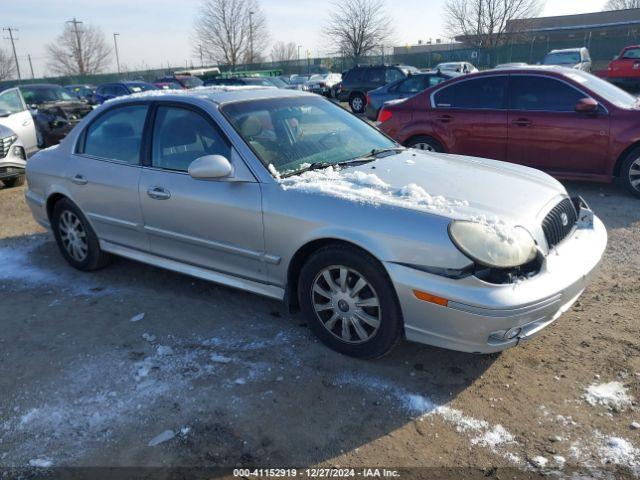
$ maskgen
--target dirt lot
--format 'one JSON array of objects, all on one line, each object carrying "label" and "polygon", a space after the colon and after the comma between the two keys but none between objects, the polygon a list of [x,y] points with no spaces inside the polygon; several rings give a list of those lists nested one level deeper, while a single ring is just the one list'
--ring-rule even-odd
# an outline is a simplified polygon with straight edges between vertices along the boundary
[{"label": "dirt lot", "polygon": [[122,259],[104,270],[87,275],[73,270],[61,258],[51,237],[33,222],[24,201],[22,188],[0,190],[0,365],[0,465],[7,467],[50,466],[234,466],[471,467],[490,477],[500,476],[501,468],[516,467],[500,478],[513,477],[515,472],[550,473],[563,477],[578,466],[589,478],[605,467],[613,468],[615,477],[640,474],[640,428],[640,413],[636,399],[640,397],[640,202],[613,188],[570,183],[570,193],[583,195],[609,228],[610,243],[603,263],[591,286],[574,308],[531,343],[496,356],[472,356],[404,342],[392,355],[375,362],[358,361],[335,354],[315,341],[301,316],[290,316],[280,303]]}]

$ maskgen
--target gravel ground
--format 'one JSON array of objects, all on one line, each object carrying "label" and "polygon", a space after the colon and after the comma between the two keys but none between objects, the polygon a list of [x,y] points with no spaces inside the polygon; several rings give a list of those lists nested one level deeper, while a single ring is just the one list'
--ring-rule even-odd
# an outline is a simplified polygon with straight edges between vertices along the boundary
[{"label": "gravel ground", "polygon": [[[392,355],[375,362],[356,361],[331,352],[315,341],[301,315],[291,315],[277,302],[122,259],[102,271],[85,275],[70,268],[59,255],[51,237],[33,222],[23,199],[24,188],[0,190],[0,365],[0,464],[5,467],[52,466],[232,466],[471,467],[478,475],[498,478],[502,469],[511,477],[552,473],[562,478],[577,468],[590,478],[605,468],[616,478],[640,475],[640,422],[637,399],[640,394],[640,280],[640,202],[613,187],[569,183],[570,193],[583,195],[607,226],[611,242],[593,283],[573,309],[529,344],[492,356],[474,356],[403,342]],[[462,471],[452,470],[448,475],[458,479]]]}]

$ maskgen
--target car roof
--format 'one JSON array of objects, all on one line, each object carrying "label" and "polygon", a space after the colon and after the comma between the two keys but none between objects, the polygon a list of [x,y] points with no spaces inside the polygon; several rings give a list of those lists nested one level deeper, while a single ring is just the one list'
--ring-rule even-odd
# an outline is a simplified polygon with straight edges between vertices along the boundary
[{"label": "car roof", "polygon": [[288,90],[265,86],[206,86],[204,87],[198,87],[188,90],[155,90],[137,93],[124,97],[120,97],[109,101],[121,103],[143,99],[155,99],[160,98],[171,101],[180,101],[188,98],[197,99],[207,99],[219,105],[236,102],[277,98],[285,98],[300,97],[319,98],[318,95],[297,90]]},{"label": "car roof", "polygon": [[26,84],[18,85],[18,87],[23,88],[37,88],[35,89],[42,88],[64,88],[60,85],[56,84],[44,83],[40,83],[42,84]]},{"label": "car roof", "polygon": [[580,52],[584,49],[585,50],[587,49],[584,47],[576,47],[576,48],[556,49],[555,49],[548,53],[563,53]]}]

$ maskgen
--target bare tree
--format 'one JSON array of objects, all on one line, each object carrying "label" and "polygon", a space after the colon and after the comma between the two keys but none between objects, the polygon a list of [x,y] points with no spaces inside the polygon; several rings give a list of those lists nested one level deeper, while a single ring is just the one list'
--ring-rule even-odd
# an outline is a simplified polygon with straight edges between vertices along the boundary
[{"label": "bare tree", "polygon": [[234,67],[242,62],[253,63],[260,61],[262,57],[261,53],[268,43],[268,34],[265,17],[257,0],[202,0],[197,18],[194,24],[198,51],[201,46],[206,59],[215,63],[225,64]]},{"label": "bare tree", "polygon": [[507,32],[508,22],[519,19],[534,17],[539,14],[542,8],[542,0],[448,0],[445,6],[445,13],[446,29],[451,37],[463,36],[471,44],[476,47],[492,47],[503,43]]},{"label": "bare tree", "polygon": [[295,60],[297,57],[297,46],[294,42],[290,42],[286,43],[282,41],[279,41],[274,44],[271,50],[271,58],[273,62],[279,62],[283,63]]},{"label": "bare tree", "polygon": [[54,74],[69,75],[89,75],[102,72],[110,63],[111,49],[102,30],[93,25],[67,23],[63,31],[54,42],[49,44],[45,47],[49,57],[48,67]]},{"label": "bare tree", "polygon": [[604,8],[606,10],[618,10],[629,9],[640,8],[640,0],[608,0]]},{"label": "bare tree", "polygon": [[12,78],[15,72],[15,65],[14,58],[9,54],[2,49],[0,49],[0,81]]},{"label": "bare tree", "polygon": [[392,38],[392,24],[385,10],[383,0],[345,0],[332,3],[331,12],[323,31],[324,36],[333,44],[335,51],[352,58],[356,61],[362,57],[378,49]]}]

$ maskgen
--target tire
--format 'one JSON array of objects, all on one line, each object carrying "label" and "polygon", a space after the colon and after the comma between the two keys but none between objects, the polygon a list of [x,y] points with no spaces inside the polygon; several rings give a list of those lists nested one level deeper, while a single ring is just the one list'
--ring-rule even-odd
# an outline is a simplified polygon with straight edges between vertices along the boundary
[{"label": "tire", "polygon": [[[302,268],[299,279],[298,292],[301,309],[308,320],[311,329],[318,338],[331,349],[349,356],[364,359],[380,358],[390,352],[401,339],[403,330],[402,314],[394,288],[382,265],[373,257],[355,248],[337,245],[321,248],[311,256]],[[332,285],[327,281],[327,273]],[[341,270],[347,272],[343,276]]]},{"label": "tire", "polygon": [[366,105],[366,100],[365,96],[360,93],[357,93],[352,95],[349,99],[349,105],[353,113],[360,114],[364,113]]},{"label": "tire", "polygon": [[8,179],[1,180],[6,188],[10,188],[17,187],[24,185],[25,181],[25,175],[19,175],[19,176]]},{"label": "tire", "polygon": [[[110,262],[111,256],[101,250],[98,239],[93,229],[78,207],[66,198],[58,201],[54,206],[51,218],[52,229],[60,252],[70,265],[81,271],[93,271],[104,267]],[[76,246],[69,246],[72,242]]]},{"label": "tire", "polygon": [[621,166],[620,173],[620,179],[630,193],[636,197],[640,197],[640,148],[636,148],[627,155]]},{"label": "tire", "polygon": [[414,148],[425,151],[440,153],[444,152],[444,150],[440,143],[430,137],[426,136],[418,136],[412,138],[406,142],[405,146],[409,148]]}]

